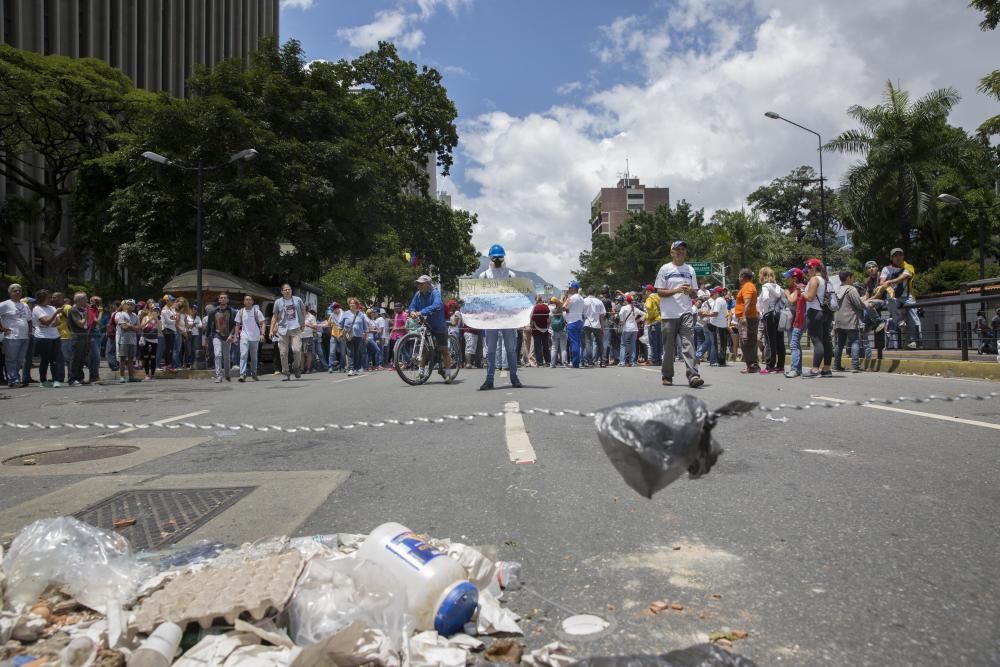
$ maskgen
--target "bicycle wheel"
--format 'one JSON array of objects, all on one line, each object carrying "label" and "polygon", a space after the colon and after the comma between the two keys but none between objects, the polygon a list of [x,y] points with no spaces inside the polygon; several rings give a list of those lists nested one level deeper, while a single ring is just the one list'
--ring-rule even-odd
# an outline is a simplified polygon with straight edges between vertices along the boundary
[{"label": "bicycle wheel", "polygon": [[398,340],[394,352],[393,364],[398,375],[407,384],[416,386],[426,382],[430,374],[426,367],[421,368],[420,361],[420,354],[430,355],[431,350],[422,349],[426,346],[420,334],[411,332]]},{"label": "bicycle wheel", "polygon": [[[448,335],[448,348],[453,363],[451,368],[443,368],[446,383],[452,383],[457,376],[461,368],[464,350],[457,337]],[[441,361],[438,357],[438,365],[441,366]]]}]

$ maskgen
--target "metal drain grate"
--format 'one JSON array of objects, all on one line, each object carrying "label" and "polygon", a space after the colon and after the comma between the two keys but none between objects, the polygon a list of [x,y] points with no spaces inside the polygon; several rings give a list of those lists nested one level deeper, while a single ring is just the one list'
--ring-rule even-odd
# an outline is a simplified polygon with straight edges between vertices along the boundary
[{"label": "metal drain grate", "polygon": [[[191,489],[154,489],[132,490],[120,492],[82,510],[74,515],[77,519],[108,530],[113,530],[127,538],[134,551],[153,550],[176,543],[233,505],[256,488],[252,486]],[[133,520],[132,524],[116,529],[115,522],[123,523]]]},{"label": "metal drain grate", "polygon": [[18,456],[3,460],[3,465],[10,466],[62,464],[83,462],[126,455],[138,451],[139,447],[129,446],[82,446],[53,450],[47,450]]}]

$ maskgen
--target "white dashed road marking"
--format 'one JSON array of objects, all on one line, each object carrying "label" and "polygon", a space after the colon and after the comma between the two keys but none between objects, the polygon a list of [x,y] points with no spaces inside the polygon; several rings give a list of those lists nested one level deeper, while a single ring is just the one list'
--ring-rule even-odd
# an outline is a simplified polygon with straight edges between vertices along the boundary
[{"label": "white dashed road marking", "polygon": [[513,463],[518,464],[535,463],[536,455],[527,434],[522,416],[519,412],[519,404],[515,400],[505,403],[505,436],[510,459]]},{"label": "white dashed road marking", "polygon": [[[1000,430],[1000,424],[985,422],[976,420],[972,420],[946,415],[918,411],[881,405],[870,404],[866,404],[861,407],[916,416],[956,423],[977,426],[996,430]],[[812,398],[839,403],[847,403],[848,401],[831,397],[813,395]]]}]

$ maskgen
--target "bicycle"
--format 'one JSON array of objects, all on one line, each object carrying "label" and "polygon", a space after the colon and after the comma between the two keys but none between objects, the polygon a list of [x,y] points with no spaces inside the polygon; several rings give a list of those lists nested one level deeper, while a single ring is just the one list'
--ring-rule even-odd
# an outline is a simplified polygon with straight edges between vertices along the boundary
[{"label": "bicycle", "polygon": [[[397,373],[404,382],[414,386],[424,384],[430,377],[435,369],[443,376],[446,384],[452,383],[459,373],[464,350],[455,336],[447,335],[448,347],[452,360],[452,368],[442,368],[433,335],[423,319],[420,328],[416,331],[408,333],[398,340],[395,346],[393,356],[393,365]],[[426,364],[420,361],[426,359]]]}]

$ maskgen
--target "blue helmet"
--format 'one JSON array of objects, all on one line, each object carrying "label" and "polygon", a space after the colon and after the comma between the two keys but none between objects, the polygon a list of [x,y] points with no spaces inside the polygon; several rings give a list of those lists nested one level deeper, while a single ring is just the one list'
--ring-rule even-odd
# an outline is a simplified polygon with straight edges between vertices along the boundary
[{"label": "blue helmet", "polygon": [[576,280],[571,280],[568,285],[568,289],[579,289],[580,287],[579,282]]},{"label": "blue helmet", "polygon": [[488,254],[490,258],[499,257],[505,257],[505,251],[503,247],[498,244],[494,244],[489,250]]}]

